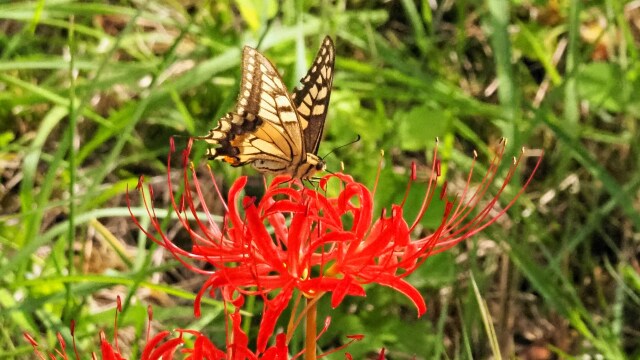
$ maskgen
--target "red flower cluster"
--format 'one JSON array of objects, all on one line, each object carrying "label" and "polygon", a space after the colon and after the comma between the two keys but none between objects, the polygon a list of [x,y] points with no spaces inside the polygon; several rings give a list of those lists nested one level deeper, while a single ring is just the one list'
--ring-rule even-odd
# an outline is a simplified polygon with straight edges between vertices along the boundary
[{"label": "red flower cluster", "polygon": [[[495,212],[496,203],[520,164],[522,156],[515,159],[497,192],[487,197],[506,149],[503,143],[478,185],[470,186],[475,164],[475,158],[465,186],[457,196],[448,197],[445,182],[439,196],[445,208],[437,220],[439,224],[431,233],[423,234],[417,228],[434,199],[440,175],[440,164],[436,147],[427,188],[418,215],[409,223],[404,217],[404,201],[374,216],[374,192],[345,174],[331,174],[321,178],[316,188],[307,188],[299,181],[280,176],[273,179],[260,200],[241,195],[248,178],[242,177],[235,181],[229,191],[226,204],[209,168],[210,181],[225,209],[222,221],[216,222],[207,206],[203,189],[189,160],[192,142],[182,153],[184,194],[176,199],[171,178],[171,154],[168,161],[168,181],[172,204],[179,221],[192,239],[192,248],[188,251],[176,246],[163,231],[152,204],[153,190],[149,185],[150,199],[140,190],[154,231],[149,233],[131,213],[134,221],[150,239],[167,249],[186,267],[208,277],[196,297],[194,311],[199,317],[201,298],[219,288],[226,304],[234,305],[227,313],[227,333],[226,350],[220,350],[199,332],[181,329],[175,331],[176,337],[166,330],[147,340],[141,358],[171,360],[177,354],[188,360],[239,359],[285,360],[290,358],[288,348],[289,336],[301,321],[295,309],[301,296],[309,299],[308,304],[300,316],[307,316],[305,358],[316,358],[316,301],[325,294],[330,294],[332,307],[338,306],[347,295],[364,296],[366,284],[380,284],[401,292],[415,304],[419,317],[426,311],[425,301],[417,289],[405,280],[431,255],[445,250],[491,225],[510,208],[529,183],[540,163],[541,156],[521,189],[507,205]],[[265,302],[255,352],[249,349],[249,339],[242,329],[240,311],[246,296],[261,296]],[[292,302],[295,293],[298,297],[287,334],[277,334],[273,346],[267,347],[279,317]],[[59,336],[60,349],[44,355],[31,335],[25,334],[39,359],[68,359],[65,341]],[[101,358],[107,360],[124,360],[117,343],[112,346],[101,331]],[[406,194],[417,177],[414,166]],[[184,336],[194,336],[193,347],[187,346]],[[330,322],[328,317],[320,334],[327,330]],[[202,264],[212,265],[213,270],[207,272]],[[360,340],[362,336],[354,335],[349,342]],[[75,358],[80,359],[73,343]],[[171,153],[176,152],[171,141]],[[142,191],[142,178],[138,186]],[[384,349],[379,358],[384,359]]]},{"label": "red flower cluster", "polygon": [[[227,320],[231,322],[230,332],[227,338],[226,351],[217,348],[208,338],[198,331],[182,329],[174,330],[175,336],[169,331],[162,331],[149,339],[149,327],[147,333],[147,340],[140,357],[141,360],[172,360],[176,359],[193,360],[239,360],[243,359],[252,360],[290,360],[284,334],[279,334],[276,338],[275,345],[269,348],[260,356],[251,351],[248,347],[248,338],[241,327],[241,315],[238,307],[235,312],[227,316]],[[95,353],[91,354],[91,359],[114,360],[125,360],[126,358],[118,346],[117,313],[122,311],[120,298],[118,296],[113,345],[107,340],[104,331],[100,331],[100,357]],[[59,348],[45,354],[39,348],[37,341],[27,333],[23,333],[25,339],[30,343],[37,358],[41,360],[52,359],[58,359],[67,360],[71,358],[67,352],[67,345],[60,333],[57,334]],[[76,348],[75,339],[75,324],[73,321],[70,328],[73,341],[73,358],[80,360],[80,356]],[[190,348],[184,338],[189,335],[195,337]],[[148,310],[150,325],[152,317],[152,312],[150,306]]]},{"label": "red flower cluster", "polygon": [[[224,220],[218,225],[206,205],[201,186],[189,161],[191,142],[183,153],[183,177],[186,193],[176,200],[171,189],[173,207],[180,221],[191,237],[193,246],[190,252],[179,248],[163,232],[149,199],[143,198],[156,234],[146,232],[132,214],[135,223],[154,241],[167,249],[188,268],[199,273],[206,273],[208,278],[198,295],[195,306],[196,316],[200,311],[200,300],[207,290],[221,289],[225,301],[235,301],[247,295],[264,297],[265,305],[258,337],[258,353],[265,350],[278,318],[290,302],[296,289],[308,298],[315,298],[330,292],[332,306],[337,307],[347,295],[365,296],[363,285],[374,283],[390,287],[404,294],[414,303],[420,316],[427,310],[420,292],[404,279],[419,267],[432,254],[443,251],[477,233],[497,220],[515,201],[530,181],[530,176],[514,199],[499,211],[492,212],[499,197],[518,167],[521,158],[515,159],[499,190],[488,200],[484,199],[496,176],[505,148],[503,143],[480,183],[474,187],[470,185],[473,165],[466,186],[452,201],[446,196],[446,183],[439,196],[446,204],[439,226],[430,234],[413,239],[414,232],[432,201],[440,174],[440,165],[436,149],[427,191],[417,218],[409,225],[403,216],[403,205],[393,205],[389,214],[383,211],[379,217],[374,217],[373,194],[364,185],[343,174],[332,174],[322,178],[317,189],[305,188],[301,182],[277,176],[266,189],[264,197],[258,201],[240,195],[247,182],[246,176],[236,180],[229,191]],[[192,261],[208,263],[214,266],[214,271],[205,272]],[[338,192],[334,195],[327,185],[330,181],[337,182]],[[211,182],[221,200],[221,194],[209,169]],[[409,184],[415,180],[415,169]],[[539,158],[532,175],[540,163]]]}]

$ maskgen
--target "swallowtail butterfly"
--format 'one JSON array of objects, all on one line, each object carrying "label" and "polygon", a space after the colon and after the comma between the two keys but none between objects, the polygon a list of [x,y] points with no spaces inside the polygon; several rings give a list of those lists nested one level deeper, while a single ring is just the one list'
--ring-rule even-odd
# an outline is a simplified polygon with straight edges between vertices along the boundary
[{"label": "swallowtail butterfly", "polygon": [[195,138],[203,140],[214,146],[208,149],[208,154],[211,159],[219,159],[235,166],[250,164],[261,173],[276,174],[287,174],[294,178],[307,179],[325,168],[325,163],[317,154],[324,127],[331,91],[335,59],[335,51],[333,41],[327,35],[324,39],[311,67],[301,81],[301,85],[290,95],[275,67],[266,57],[255,49],[247,46],[243,48],[241,87],[235,110],[228,113],[218,121],[218,125],[205,136]]}]

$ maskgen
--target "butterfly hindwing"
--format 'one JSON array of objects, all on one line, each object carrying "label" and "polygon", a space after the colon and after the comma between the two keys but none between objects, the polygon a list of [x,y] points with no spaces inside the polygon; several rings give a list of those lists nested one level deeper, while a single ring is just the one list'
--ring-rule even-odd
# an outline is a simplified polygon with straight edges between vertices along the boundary
[{"label": "butterfly hindwing", "polygon": [[301,80],[302,85],[293,91],[292,98],[300,118],[304,134],[304,141],[307,152],[317,154],[319,145],[322,135],[331,93],[335,60],[335,50],[333,42],[329,36],[326,36],[312,64],[307,73]]}]

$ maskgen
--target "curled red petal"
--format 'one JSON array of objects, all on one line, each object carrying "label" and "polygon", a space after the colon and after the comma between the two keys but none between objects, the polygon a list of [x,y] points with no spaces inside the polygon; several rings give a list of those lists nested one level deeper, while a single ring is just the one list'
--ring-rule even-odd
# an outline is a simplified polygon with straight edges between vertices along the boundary
[{"label": "curled red petal", "polygon": [[385,277],[378,278],[378,283],[382,285],[387,286],[403,294],[413,302],[416,307],[418,313],[418,317],[422,316],[426,312],[427,308],[424,299],[419,291],[413,286],[402,278],[390,277]]},{"label": "curled red petal", "polygon": [[261,320],[260,327],[258,334],[257,345],[257,350],[261,353],[265,351],[268,340],[273,334],[276,322],[280,315],[286,308],[288,305],[292,295],[292,288],[284,288],[274,299],[265,301],[265,308],[263,316]]},{"label": "curled red petal", "polygon": [[338,281],[337,286],[333,290],[331,300],[331,305],[334,309],[342,302],[347,295],[353,295],[366,296],[366,293],[361,285],[350,276],[346,276],[345,278]]},{"label": "curled red petal", "polygon": [[170,335],[170,332],[165,330],[166,331],[162,331],[154,336],[151,340],[147,342],[143,350],[141,357],[142,360],[146,360],[151,359],[151,355],[153,351],[157,344],[158,344],[162,341],[168,336]]}]

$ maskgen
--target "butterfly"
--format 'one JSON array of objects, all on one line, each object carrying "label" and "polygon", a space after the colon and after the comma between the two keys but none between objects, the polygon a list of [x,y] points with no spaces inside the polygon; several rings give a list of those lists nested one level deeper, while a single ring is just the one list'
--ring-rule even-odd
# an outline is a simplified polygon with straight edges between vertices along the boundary
[{"label": "butterfly", "polygon": [[325,169],[325,162],[317,154],[327,113],[332,85],[335,59],[335,48],[331,38],[326,35],[309,71],[301,80],[301,85],[290,94],[275,67],[265,56],[255,49],[247,46],[243,48],[242,65],[242,77],[239,94],[235,110],[222,117],[215,128],[209,131],[208,135],[196,138],[215,146],[208,149],[209,159],[219,159],[228,163],[235,167],[250,164],[261,173],[274,174],[286,174],[298,179],[309,179],[317,172]]}]

